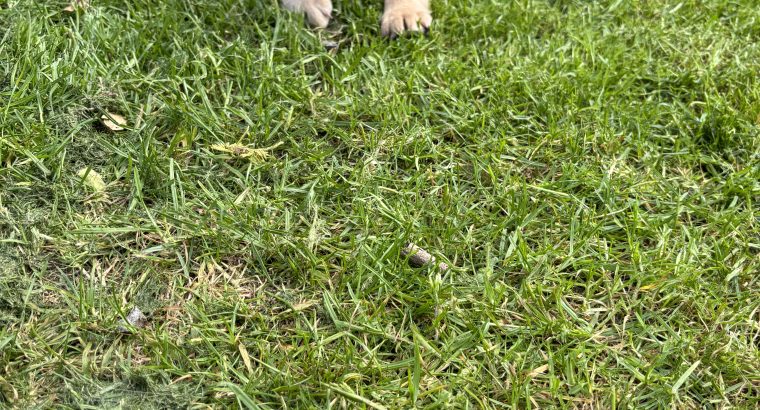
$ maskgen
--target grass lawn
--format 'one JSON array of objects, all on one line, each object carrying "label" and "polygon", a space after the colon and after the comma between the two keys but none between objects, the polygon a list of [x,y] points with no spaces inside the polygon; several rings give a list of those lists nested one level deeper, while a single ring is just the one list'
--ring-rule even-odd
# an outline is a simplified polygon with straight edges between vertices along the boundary
[{"label": "grass lawn", "polygon": [[[577,0],[433,0],[435,22],[429,36],[390,41],[379,37],[380,0],[337,1],[334,20],[326,32],[309,30],[301,17],[278,10],[275,0],[93,0],[86,10],[63,12],[68,0],[0,0],[0,408],[412,408],[759,408],[760,399],[760,9],[755,0]],[[412,267],[402,250],[412,241],[452,267]],[[120,323],[134,306],[145,312],[148,324],[119,331]],[[114,133],[100,117],[123,115],[127,129]]]}]

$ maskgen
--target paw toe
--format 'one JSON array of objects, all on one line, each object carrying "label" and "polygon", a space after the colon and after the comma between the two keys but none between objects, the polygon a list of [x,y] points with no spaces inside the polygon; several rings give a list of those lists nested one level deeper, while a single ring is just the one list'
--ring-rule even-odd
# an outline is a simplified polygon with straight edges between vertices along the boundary
[{"label": "paw toe", "polygon": [[395,37],[406,32],[426,32],[430,26],[432,21],[432,17],[429,10],[423,7],[400,7],[385,11],[381,21],[381,32],[384,36]]},{"label": "paw toe", "polygon": [[327,26],[330,20],[332,11],[332,5],[331,0],[282,0],[282,4],[285,9],[292,11],[305,13],[309,24],[318,28],[323,28]]}]

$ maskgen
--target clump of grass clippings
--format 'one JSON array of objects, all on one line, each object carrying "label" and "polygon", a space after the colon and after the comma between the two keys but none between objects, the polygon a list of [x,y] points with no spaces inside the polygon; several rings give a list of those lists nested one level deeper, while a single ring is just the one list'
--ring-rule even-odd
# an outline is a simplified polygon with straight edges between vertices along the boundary
[{"label": "clump of grass clippings", "polygon": [[238,143],[228,144],[215,144],[210,147],[214,150],[227,153],[234,157],[249,159],[254,162],[261,162],[269,159],[271,155],[270,152],[281,145],[282,145],[282,141],[276,144],[265,148],[255,148]]}]

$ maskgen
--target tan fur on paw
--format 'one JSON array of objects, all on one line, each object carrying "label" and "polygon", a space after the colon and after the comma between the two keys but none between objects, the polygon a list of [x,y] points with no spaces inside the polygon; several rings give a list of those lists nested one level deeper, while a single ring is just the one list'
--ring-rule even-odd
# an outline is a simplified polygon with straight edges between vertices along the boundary
[{"label": "tan fur on paw", "polygon": [[405,32],[414,32],[427,31],[432,22],[432,18],[428,0],[385,0],[385,9],[381,21],[381,32],[385,36],[395,37]]},{"label": "tan fur on paw", "polygon": [[315,27],[322,28],[326,27],[330,21],[332,10],[332,5],[331,0],[282,0],[282,4],[285,9],[296,12],[301,12],[305,13],[310,24]]}]

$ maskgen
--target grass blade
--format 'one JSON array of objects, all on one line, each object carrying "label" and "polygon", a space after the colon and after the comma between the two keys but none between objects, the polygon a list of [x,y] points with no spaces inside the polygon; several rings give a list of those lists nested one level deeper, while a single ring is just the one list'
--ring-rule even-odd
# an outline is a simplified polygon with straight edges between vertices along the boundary
[{"label": "grass blade", "polygon": [[672,388],[672,393],[677,395],[680,388],[700,364],[702,361],[698,360],[690,366],[679,378],[675,383]]}]

